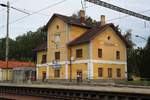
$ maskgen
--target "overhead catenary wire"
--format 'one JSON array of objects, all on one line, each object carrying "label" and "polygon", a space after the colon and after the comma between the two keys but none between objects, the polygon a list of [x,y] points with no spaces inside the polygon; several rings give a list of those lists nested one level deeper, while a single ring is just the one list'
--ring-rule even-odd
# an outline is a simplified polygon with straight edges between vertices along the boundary
[{"label": "overhead catenary wire", "polygon": [[[55,6],[60,4],[68,0],[63,0],[58,2],[57,2],[48,6],[34,12],[28,15],[26,15],[15,20],[9,23],[9,24],[13,24],[28,17],[32,15],[34,15],[40,13],[42,11]],[[3,24],[0,28],[0,29],[6,26],[4,25]],[[43,15],[44,15],[44,14],[43,13]]]},{"label": "overhead catenary wire", "polygon": [[[120,16],[112,19],[106,20],[109,21],[120,20],[124,18],[131,17],[130,15],[123,15],[125,16]],[[141,13],[150,12],[150,8],[149,10],[147,10],[139,12],[137,13]],[[145,23],[148,21],[144,21],[144,28],[146,29],[147,28],[147,24]]]},{"label": "overhead catenary wire", "polygon": [[[119,20],[126,17],[130,17],[130,15],[123,15],[125,16],[120,16],[112,19],[106,20],[108,21]],[[146,10],[139,12],[136,13],[142,13],[149,12],[150,10],[150,9]],[[93,5],[89,6],[86,6],[86,8],[90,8],[95,6]]]},{"label": "overhead catenary wire", "polygon": [[[142,14],[131,11],[117,6],[113,5],[103,1],[99,0],[85,0],[88,2],[93,3],[100,6],[113,10],[126,14],[128,14],[127,17],[129,15],[135,17],[149,21],[150,19],[150,17],[146,16],[147,15],[142,15]],[[115,18],[112,20],[116,19],[120,19],[120,17],[119,18]],[[123,17],[124,17],[124,16],[123,15]],[[126,17],[126,16],[125,15],[125,17]]]},{"label": "overhead catenary wire", "polygon": [[[130,17],[130,15],[123,15],[125,16],[117,17],[112,19],[106,20],[109,21],[118,20],[123,18]],[[142,13],[149,12],[150,10],[150,9],[148,10],[147,10],[139,12],[137,13]]]}]

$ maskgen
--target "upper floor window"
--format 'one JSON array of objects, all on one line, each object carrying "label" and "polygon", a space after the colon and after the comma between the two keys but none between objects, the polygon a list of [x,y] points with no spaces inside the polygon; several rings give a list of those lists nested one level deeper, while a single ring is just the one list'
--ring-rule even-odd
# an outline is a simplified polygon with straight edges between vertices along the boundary
[{"label": "upper floor window", "polygon": [[60,52],[55,52],[55,60],[60,60]]},{"label": "upper floor window", "polygon": [[57,25],[56,28],[59,29],[59,25]]},{"label": "upper floor window", "polygon": [[116,51],[116,59],[120,59],[120,51]]},{"label": "upper floor window", "polygon": [[117,71],[116,75],[117,73],[117,77],[121,77],[121,69],[119,68],[118,67],[116,71]]},{"label": "upper floor window", "polygon": [[41,63],[46,63],[46,58],[47,56],[46,55],[42,55],[42,59]]},{"label": "upper floor window", "polygon": [[98,77],[102,77],[103,75],[103,69],[102,68],[98,68]]},{"label": "upper floor window", "polygon": [[60,77],[60,69],[55,69],[54,72],[54,77]]},{"label": "upper floor window", "polygon": [[109,41],[111,37],[109,36],[107,38]]},{"label": "upper floor window", "polygon": [[55,43],[59,43],[60,41],[60,34],[58,33],[56,34],[55,35]]},{"label": "upper floor window", "polygon": [[102,49],[98,49],[98,57],[101,58],[102,58]]},{"label": "upper floor window", "polygon": [[112,78],[112,68],[108,68],[108,77],[111,78]]},{"label": "upper floor window", "polygon": [[82,58],[82,49],[76,49],[76,58]]}]

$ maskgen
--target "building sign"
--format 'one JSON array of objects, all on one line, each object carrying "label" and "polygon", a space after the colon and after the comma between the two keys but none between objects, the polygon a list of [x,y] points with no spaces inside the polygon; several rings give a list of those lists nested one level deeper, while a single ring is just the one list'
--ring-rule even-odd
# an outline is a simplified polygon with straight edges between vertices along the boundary
[{"label": "building sign", "polygon": [[55,60],[53,62],[52,60],[52,65],[54,69],[57,69],[61,67],[61,64],[57,63],[59,62]]}]

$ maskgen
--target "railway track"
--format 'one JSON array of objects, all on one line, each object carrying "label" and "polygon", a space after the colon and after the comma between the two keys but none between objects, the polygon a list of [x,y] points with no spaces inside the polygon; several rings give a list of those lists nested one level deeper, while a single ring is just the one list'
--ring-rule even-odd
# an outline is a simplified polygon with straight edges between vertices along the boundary
[{"label": "railway track", "polygon": [[42,97],[49,98],[51,100],[82,100],[150,100],[150,96],[149,94],[139,93],[133,93],[121,92],[117,92],[111,91],[113,92],[104,91],[88,90],[67,89],[63,88],[65,89],[59,88],[61,89],[55,88],[38,87],[33,87],[23,86],[25,87],[19,86],[0,86],[0,93],[5,93],[19,95],[25,95],[29,96]]}]

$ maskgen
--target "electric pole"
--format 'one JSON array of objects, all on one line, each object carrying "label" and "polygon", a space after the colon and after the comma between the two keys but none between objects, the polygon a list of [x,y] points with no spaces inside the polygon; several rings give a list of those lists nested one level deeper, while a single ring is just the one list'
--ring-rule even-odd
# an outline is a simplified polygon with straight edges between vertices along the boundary
[{"label": "electric pole", "polygon": [[6,35],[6,49],[5,62],[6,60],[7,73],[6,80],[8,80],[8,69],[9,65],[8,67],[9,56],[8,58],[9,52],[9,12],[10,8],[9,10],[10,6],[9,1],[7,3],[7,22]]},{"label": "electric pole", "polygon": [[7,1],[7,5],[5,4],[0,3],[0,6],[8,8],[7,9],[7,20],[6,33],[6,46],[5,59],[7,72],[6,75],[6,81],[10,80],[9,79],[9,70],[8,72],[9,68],[9,18],[10,8],[11,8],[20,12],[30,15],[30,14],[26,12],[11,6],[10,5],[9,1]]}]

